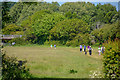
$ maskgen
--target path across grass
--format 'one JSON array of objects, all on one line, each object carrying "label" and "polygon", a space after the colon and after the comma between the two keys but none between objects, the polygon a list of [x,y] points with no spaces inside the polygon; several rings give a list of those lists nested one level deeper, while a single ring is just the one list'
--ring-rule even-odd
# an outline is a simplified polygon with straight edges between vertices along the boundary
[{"label": "path across grass", "polygon": [[[33,76],[41,78],[90,78],[89,74],[90,75],[91,74],[90,71],[93,71],[98,69],[102,70],[102,56],[99,56],[97,53],[97,48],[93,48],[93,54],[92,56],[86,55],[82,52],[79,51],[79,48],[65,47],[57,47],[57,49],[51,48],[47,46],[29,46],[31,47],[25,46],[17,46],[15,47],[5,47],[4,50],[5,50],[7,55],[12,56],[18,57],[18,59],[27,60],[27,67],[31,68],[30,69],[30,71],[33,75]],[[74,71],[72,72],[70,74],[70,71]],[[76,72],[75,74],[74,72],[75,70]]]}]

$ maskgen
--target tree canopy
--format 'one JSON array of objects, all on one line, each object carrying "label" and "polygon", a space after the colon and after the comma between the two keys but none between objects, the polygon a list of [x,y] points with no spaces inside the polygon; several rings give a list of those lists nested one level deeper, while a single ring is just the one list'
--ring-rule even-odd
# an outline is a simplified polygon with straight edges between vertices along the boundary
[{"label": "tree canopy", "polygon": [[58,2],[46,3],[48,2],[19,2],[15,3],[3,3],[2,5],[3,19],[2,17],[3,23],[3,30],[2,28],[3,34],[20,34],[24,35],[24,37],[25,41],[29,41],[30,43],[43,44],[46,42],[57,41],[61,44],[71,46],[69,45],[76,44],[72,46],[76,46],[79,44],[92,44],[92,42],[93,42],[101,44],[110,38],[113,40],[116,38],[120,38],[119,33],[119,27],[118,23],[119,19],[119,13],[120,11],[117,12],[115,7],[110,4],[105,4],[103,5],[99,4],[95,6],[95,5],[89,2],[67,2],[60,6]]}]

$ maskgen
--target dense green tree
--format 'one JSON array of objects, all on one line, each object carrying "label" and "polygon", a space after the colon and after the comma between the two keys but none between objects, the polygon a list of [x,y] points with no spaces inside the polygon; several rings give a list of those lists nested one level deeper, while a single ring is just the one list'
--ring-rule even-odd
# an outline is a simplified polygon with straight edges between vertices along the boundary
[{"label": "dense green tree", "polygon": [[10,10],[9,14],[12,18],[13,19],[13,23],[17,23],[19,25],[21,21],[24,21],[22,20],[29,18],[27,17],[33,15],[36,11],[45,10],[49,10],[54,11],[54,12],[59,10],[59,6],[55,4],[57,4],[58,3],[52,4],[45,2],[19,2],[15,4]]},{"label": "dense green tree", "polygon": [[[96,15],[96,21],[101,21],[102,22],[110,23],[111,17],[113,17],[113,15],[115,15],[117,13],[116,8],[110,4],[104,4],[104,5],[99,4],[96,6],[96,9],[95,9],[97,15]],[[105,16],[107,16],[105,17]],[[107,19],[108,19],[108,20]],[[107,20],[107,21],[106,21]]]},{"label": "dense green tree", "polygon": [[102,44],[105,40],[106,42],[110,37],[112,41],[113,40],[116,38],[119,38],[119,36],[115,34],[119,34],[119,29],[118,22],[116,22],[112,24],[107,24],[103,26],[103,27],[99,29],[93,30],[91,34],[94,36],[95,36],[96,43],[97,42]]},{"label": "dense green tree", "polygon": [[6,4],[3,8],[3,15],[4,13],[3,20],[4,29],[2,30],[4,34],[22,34],[24,35],[26,40],[31,42],[34,43],[44,44],[44,42],[49,43],[48,41],[52,40],[53,42],[57,43],[61,42],[60,43],[68,45],[72,45],[74,43],[75,45],[73,46],[77,46],[77,44],[83,44],[81,43],[87,44],[91,44],[92,37],[94,37],[95,41],[102,44],[104,41],[108,40],[109,36],[113,41],[116,38],[120,38],[119,33],[119,24],[117,23],[119,20],[119,13],[120,11],[117,12],[115,7],[110,4],[105,4],[103,5],[99,4],[96,6],[93,4],[89,2],[67,2],[65,3],[61,6],[56,2],[49,3],[40,1],[42,2],[22,2],[14,3],[14,5],[7,5],[9,4],[7,3],[3,3]]},{"label": "dense green tree", "polygon": [[58,2],[52,2],[53,5],[60,6]]},{"label": "dense green tree", "polygon": [[75,12],[73,13],[69,11],[65,13],[65,17],[67,17],[69,19],[77,18],[77,14]]},{"label": "dense green tree", "polygon": [[13,2],[1,2],[1,6],[2,18],[2,28],[3,28],[8,24],[6,23],[10,23],[11,22],[11,18],[9,14],[10,9],[13,5],[14,6],[15,3]]},{"label": "dense green tree", "polygon": [[[111,11],[110,11],[105,15],[104,20],[105,18],[105,23],[111,23],[112,21],[111,22],[112,18],[117,19],[114,17],[117,17],[116,10],[115,12]],[[115,16],[115,14],[116,14],[116,15]]]},{"label": "dense green tree", "polygon": [[74,40],[68,40],[66,43],[67,46],[79,46],[80,44],[91,45],[92,43],[91,42],[92,38],[90,34],[87,33],[85,34],[80,33],[76,35],[73,39]]},{"label": "dense green tree", "polygon": [[67,40],[71,40],[79,33],[83,33],[84,34],[88,32],[89,31],[89,27],[88,24],[81,20],[77,19],[67,19],[65,20],[60,22],[56,24],[54,28],[50,31],[51,35],[50,36],[51,40],[59,40],[63,41],[64,44]]},{"label": "dense green tree", "polygon": [[22,2],[17,2],[14,6],[10,8],[10,10],[9,14],[12,19],[12,23],[16,23],[16,22],[20,15],[24,5]]},{"label": "dense green tree", "polygon": [[23,28],[14,24],[10,24],[8,25],[2,30],[3,34],[10,35],[11,34],[15,34],[13,35],[19,34],[20,35],[21,34],[22,36],[23,32]]},{"label": "dense green tree", "polygon": [[26,32],[27,36],[30,36],[34,38],[32,38],[33,42],[34,43],[39,43],[43,44],[43,43],[47,38],[48,35],[49,37],[49,30],[51,30],[54,26],[54,25],[60,21],[64,20],[66,18],[61,14],[57,13],[53,13],[47,10],[43,10],[45,11],[41,11],[37,12],[28,19],[24,21],[23,22],[21,25],[22,27],[26,27],[25,31],[26,30],[25,34]]}]

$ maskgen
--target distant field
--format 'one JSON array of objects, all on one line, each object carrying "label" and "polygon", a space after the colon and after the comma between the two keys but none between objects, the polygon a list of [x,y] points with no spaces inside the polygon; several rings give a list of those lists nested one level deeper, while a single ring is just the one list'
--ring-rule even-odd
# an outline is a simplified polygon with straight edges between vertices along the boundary
[{"label": "distant field", "polygon": [[[57,47],[57,49],[52,48],[52,49],[48,46],[16,46],[14,47],[5,47],[4,50],[5,50],[7,55],[11,56],[15,56],[19,58],[17,59],[27,60],[27,67],[31,68],[30,69],[30,71],[33,75],[33,76],[41,78],[90,78],[90,71],[93,70],[97,70],[99,68],[101,72],[102,68],[102,56],[99,56],[97,52],[97,48],[93,48],[93,52],[92,56],[86,55],[82,52],[79,51],[79,48],[65,47]],[[71,68],[72,69],[78,72],[76,73],[70,73]]]}]

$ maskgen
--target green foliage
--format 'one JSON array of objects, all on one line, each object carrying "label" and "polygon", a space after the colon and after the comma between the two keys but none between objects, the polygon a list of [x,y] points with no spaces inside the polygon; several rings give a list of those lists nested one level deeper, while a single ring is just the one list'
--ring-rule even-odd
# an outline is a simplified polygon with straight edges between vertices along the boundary
[{"label": "green foliage", "polygon": [[78,46],[81,44],[90,45],[91,43],[92,38],[91,37],[89,34],[84,34],[81,33],[77,34],[73,40],[69,41],[66,42],[66,45],[69,46],[75,46],[73,47]]},{"label": "green foliage", "polygon": [[52,12],[48,10],[45,10],[37,12],[35,14],[30,17],[28,17],[30,18],[24,21],[23,22],[21,25],[21,26],[26,27],[25,35],[27,35],[27,39],[32,41],[32,43],[37,43],[42,44],[46,41],[48,36],[49,36],[49,30],[51,30],[54,26],[55,24],[65,19],[65,18],[62,14],[56,13],[52,13]]},{"label": "green foliage", "polygon": [[22,35],[23,34],[23,30],[22,27],[18,26],[14,24],[10,24],[8,25],[2,30],[3,34],[10,35],[11,34],[15,34]]},{"label": "green foliage", "polygon": [[60,40],[64,42],[65,41],[66,43],[67,40],[71,40],[79,33],[83,33],[84,34],[88,32],[89,28],[88,24],[81,20],[77,19],[67,19],[63,21],[62,21],[55,25],[55,26],[50,32],[51,35],[49,36],[50,40]]},{"label": "green foliage", "polygon": [[120,78],[120,47],[119,43],[120,45],[120,40],[118,39],[114,40],[116,41],[110,41],[110,40],[106,43],[104,44],[105,48],[105,54],[103,55],[103,59],[104,69],[105,77],[110,78]]},{"label": "green foliage", "polygon": [[15,38],[9,41],[9,43],[15,42],[15,45],[24,45],[29,43],[31,42],[26,41],[24,37],[20,37],[22,38]]},{"label": "green foliage", "polygon": [[52,2],[53,5],[60,6],[58,2]]},{"label": "green foliage", "polygon": [[20,16],[24,5],[22,2],[18,2],[12,7],[11,7],[8,15],[10,15],[12,22],[12,23],[16,23],[16,22]]},{"label": "green foliage", "polygon": [[28,67],[27,69],[25,65],[26,61],[21,61],[21,64],[19,60],[16,59],[18,58],[6,56],[4,52],[2,54],[2,80],[9,80],[7,79],[12,80],[20,79],[24,79],[28,80],[26,79],[31,77],[31,73],[30,75],[29,70]]},{"label": "green foliage", "polygon": [[118,14],[116,14],[116,11],[112,12],[114,11],[110,11],[105,15],[104,20],[105,18],[105,23],[111,23],[116,21],[111,21],[113,17],[114,20],[117,20]]},{"label": "green foliage", "polygon": [[69,11],[70,12],[66,12],[65,15],[65,17],[69,18],[67,19],[77,18],[77,14],[75,13],[73,13]]},{"label": "green foliage", "polygon": [[105,41],[107,41],[110,37],[112,41],[113,40],[116,38],[119,38],[119,36],[115,34],[119,34],[119,29],[118,22],[116,22],[112,24],[106,24],[103,26],[102,27],[102,28],[94,30],[90,33],[94,36],[95,36],[95,40],[96,42],[101,44]]},{"label": "green foliage", "polygon": [[63,45],[59,42],[61,41],[46,41],[45,40],[44,45],[52,45],[50,44],[54,45],[54,44],[58,46]]},{"label": "green foliage", "polygon": [[[21,34],[25,36],[25,40],[26,40],[31,43],[38,44],[44,44],[45,41],[58,41],[63,45],[70,45],[74,44],[74,46],[76,46],[83,43],[86,44],[91,44],[91,41],[95,39],[95,41],[97,44],[101,44],[105,41],[110,37],[112,41],[113,40],[116,38],[120,38],[119,31],[120,30],[118,26],[116,25],[118,24],[117,21],[119,21],[119,15],[118,15],[120,11],[118,12],[117,12],[115,7],[110,4],[105,4],[103,5],[99,4],[96,6],[93,4],[89,2],[67,2],[65,3],[61,6],[56,2],[49,3],[45,2],[19,2],[17,3],[5,3],[4,2],[2,12],[3,10],[3,34],[16,34],[21,35]],[[94,39],[91,37],[94,36]],[[79,38],[78,36],[79,34]]]},{"label": "green foliage", "polygon": [[57,3],[49,4],[51,3],[43,2],[17,2],[10,10],[9,15],[11,16],[12,20],[12,22],[19,24],[22,23],[20,22],[26,19],[30,16],[34,14],[36,12],[42,10],[48,10],[57,12],[59,9],[59,5],[58,7]]},{"label": "green foliage", "polygon": [[73,69],[72,69],[68,72],[75,74],[73,73],[77,73],[77,71]]},{"label": "green foliage", "polygon": [[98,4],[96,7],[95,12],[96,10],[96,21],[107,22],[105,23],[110,23],[111,20],[114,14],[115,15],[117,13],[116,8],[110,4],[103,4],[105,5]]},{"label": "green foliage", "polygon": [[88,2],[89,3],[81,2],[67,2],[65,3],[61,6],[59,7],[59,11],[65,13],[65,17],[66,16],[69,18],[76,18],[81,19],[89,23],[91,22],[91,17],[96,16],[94,15],[95,13],[95,5],[92,4]]},{"label": "green foliage", "polygon": [[10,9],[13,5],[14,6],[15,3],[13,2],[1,2],[1,6],[0,4],[1,8],[2,18],[2,27],[3,29],[6,25],[6,24],[11,22],[11,18],[9,14]]}]

